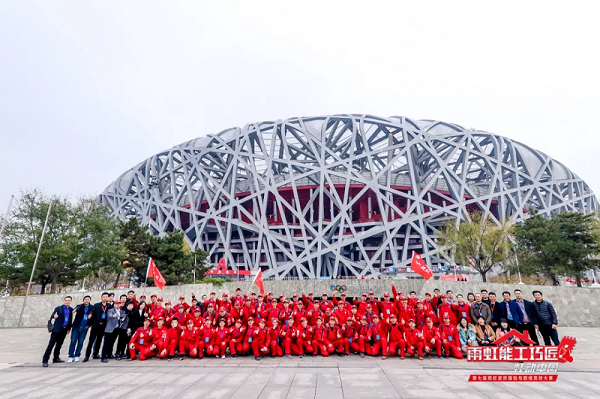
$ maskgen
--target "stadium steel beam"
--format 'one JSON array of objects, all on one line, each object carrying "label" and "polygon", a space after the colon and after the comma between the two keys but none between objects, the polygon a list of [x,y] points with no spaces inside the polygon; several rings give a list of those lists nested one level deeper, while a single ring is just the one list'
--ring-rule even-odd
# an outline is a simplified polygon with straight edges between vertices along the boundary
[{"label": "stadium steel beam", "polygon": [[209,251],[211,264],[224,256],[232,269],[256,270],[261,267],[265,277],[325,278],[337,275],[376,278],[386,267],[407,268],[413,249],[434,266],[443,263],[434,233],[448,219],[464,220],[470,211],[480,210],[498,224],[505,219],[512,223],[525,219],[529,208],[550,216],[561,211],[593,212],[598,210],[597,199],[585,182],[560,163],[546,155],[508,138],[443,122],[396,117],[384,118],[368,115],[333,115],[255,123],[187,142],[151,157],[123,174],[101,194],[101,200],[121,219],[136,217],[156,235],[183,229],[191,247]]}]

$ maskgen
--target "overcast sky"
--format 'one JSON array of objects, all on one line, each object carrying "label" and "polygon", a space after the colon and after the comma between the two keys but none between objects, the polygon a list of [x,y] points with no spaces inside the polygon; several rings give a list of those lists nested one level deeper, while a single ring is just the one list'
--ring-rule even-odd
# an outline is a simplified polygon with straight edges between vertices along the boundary
[{"label": "overcast sky", "polygon": [[76,196],[97,194],[127,169],[152,155],[187,140],[250,122],[336,113],[369,113],[380,116],[401,115],[422,119],[437,119],[514,138],[561,161],[600,193],[600,137],[597,119],[600,109],[600,66],[598,10],[594,3],[527,2],[402,1],[227,1],[154,2],[112,1],[35,2],[1,0],[0,4],[0,166],[3,180],[0,186],[0,214],[4,213],[11,195],[22,189],[39,187],[49,194]]}]

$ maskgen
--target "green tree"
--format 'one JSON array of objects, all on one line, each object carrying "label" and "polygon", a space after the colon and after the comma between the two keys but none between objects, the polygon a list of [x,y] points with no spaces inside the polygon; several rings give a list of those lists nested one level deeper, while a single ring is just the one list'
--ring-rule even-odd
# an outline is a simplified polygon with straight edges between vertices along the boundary
[{"label": "green tree", "polygon": [[[121,223],[121,240],[127,251],[126,257],[122,259],[123,266],[130,271],[130,277],[133,283],[140,284],[144,282],[149,258],[152,257],[168,285],[173,285],[193,282],[194,269],[196,273],[196,280],[202,279],[207,268],[206,263],[208,253],[200,250],[192,251],[184,237],[184,233],[180,231],[166,234],[160,237],[151,235],[134,217]],[[147,284],[153,283],[151,277]]]},{"label": "green tree", "polygon": [[515,234],[517,242],[519,265],[521,273],[527,275],[532,275],[537,274],[542,275],[550,279],[553,285],[559,285],[559,275],[562,271],[562,263],[559,253],[562,237],[556,219],[552,219],[545,217],[535,210],[530,210],[531,217],[520,224],[515,226]]},{"label": "green tree", "polygon": [[481,212],[474,212],[469,214],[468,220],[460,222],[457,227],[456,221],[451,220],[445,223],[436,234],[441,246],[454,253],[455,258],[464,264],[469,264],[469,257],[473,262],[473,268],[479,272],[484,282],[487,281],[487,274],[494,266],[510,257],[513,245],[510,239],[512,232],[512,228],[504,223],[497,224],[488,217],[484,218]]},{"label": "green tree", "polygon": [[29,280],[49,205],[52,204],[48,225],[33,279],[41,285],[41,294],[45,293],[47,284],[51,284],[51,289],[54,293],[59,285],[69,285],[102,267],[116,268],[119,264],[119,260],[123,255],[123,249],[118,240],[118,223],[109,214],[108,208],[100,204],[94,199],[85,198],[73,203],[64,198],[55,197],[49,198],[45,196],[38,189],[22,193],[7,223],[3,239],[0,260],[0,275],[17,285],[25,283]]},{"label": "green tree", "polygon": [[575,278],[578,287],[581,287],[581,273],[598,266],[599,262],[597,256],[600,252],[600,230],[598,221],[596,215],[590,214],[586,215],[578,212],[564,212],[557,215],[555,219],[561,236],[558,247],[558,251],[561,261],[562,267],[566,274]]}]

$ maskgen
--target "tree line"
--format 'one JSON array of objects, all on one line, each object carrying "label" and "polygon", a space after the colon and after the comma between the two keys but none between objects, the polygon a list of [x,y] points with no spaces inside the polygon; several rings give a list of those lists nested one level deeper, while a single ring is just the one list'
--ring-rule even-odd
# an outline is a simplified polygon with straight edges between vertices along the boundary
[{"label": "tree line", "polygon": [[581,274],[586,271],[598,267],[600,259],[600,223],[598,215],[575,212],[561,212],[548,218],[535,210],[528,210],[529,216],[524,222],[511,225],[505,222],[494,220],[492,215],[485,216],[480,212],[470,213],[466,220],[457,223],[454,219],[447,222],[436,233],[438,242],[445,250],[448,257],[473,268],[480,273],[483,281],[487,281],[487,274],[496,266],[510,272],[518,271],[522,274],[546,277],[554,285],[559,285],[559,276],[567,276],[575,278],[577,286],[581,287]]},{"label": "tree line", "polygon": [[[184,238],[184,233],[179,231],[160,236],[152,235],[133,218],[126,221],[120,221],[110,215],[110,210],[95,198],[81,198],[75,201],[65,198],[45,196],[40,190],[30,190],[21,194],[5,223],[4,233],[0,245],[0,279],[7,282],[7,290],[12,293],[20,292],[29,280],[50,203],[52,204],[47,227],[33,279],[37,283],[41,285],[41,294],[45,293],[48,286],[53,293],[60,287],[70,286],[81,282],[84,278],[91,283],[99,281],[117,287],[120,282],[138,285],[144,282],[149,257],[153,257],[168,285],[173,285],[193,282],[194,276],[198,280],[202,279],[206,270],[207,253],[200,250],[192,251]],[[124,272],[128,280],[123,281]]]}]

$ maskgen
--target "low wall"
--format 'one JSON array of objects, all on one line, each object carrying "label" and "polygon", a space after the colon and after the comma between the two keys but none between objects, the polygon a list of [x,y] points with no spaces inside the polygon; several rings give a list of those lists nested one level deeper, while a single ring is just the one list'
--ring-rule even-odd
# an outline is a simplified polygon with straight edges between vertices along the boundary
[{"label": "low wall", "polygon": [[[435,287],[445,291],[450,288],[455,294],[462,293],[466,298],[467,292],[478,292],[484,288],[497,293],[500,298],[502,291],[513,292],[517,287],[523,291],[526,299],[532,300],[531,290],[538,289],[543,292],[544,298],[552,302],[557,312],[560,325],[572,327],[591,326],[600,327],[600,309],[597,305],[595,294],[600,293],[599,289],[589,288],[538,286],[468,282],[450,282],[415,280],[393,280],[398,290],[407,293],[414,289],[422,299],[426,291],[432,293]],[[265,291],[272,291],[277,297],[281,292],[291,299],[292,293],[312,292],[319,297],[325,292],[331,294],[339,286],[350,297],[358,296],[364,292],[373,291],[379,298],[385,292],[391,292],[391,280],[314,280],[292,281],[265,281]],[[176,304],[179,295],[184,295],[187,301],[191,302],[191,295],[193,291],[198,298],[213,291],[220,297],[223,292],[234,293],[238,287],[247,293],[251,288],[257,293],[257,287],[248,282],[230,282],[218,287],[208,284],[168,286],[162,292],[155,287],[135,289],[137,296],[144,294],[149,298],[153,292]],[[54,307],[62,303],[63,294],[33,295],[28,298],[21,325],[25,327],[44,327]],[[24,297],[0,298],[0,328],[16,328],[23,303]],[[101,291],[70,294],[73,298],[73,304],[81,303],[84,295],[91,295],[93,304],[99,300]],[[126,293],[128,289],[114,290],[116,297]]]}]

